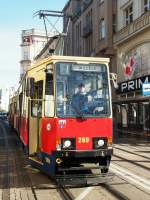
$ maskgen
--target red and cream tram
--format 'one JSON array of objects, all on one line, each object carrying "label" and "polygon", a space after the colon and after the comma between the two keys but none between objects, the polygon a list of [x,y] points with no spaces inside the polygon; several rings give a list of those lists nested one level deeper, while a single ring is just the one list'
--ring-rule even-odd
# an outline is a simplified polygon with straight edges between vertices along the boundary
[{"label": "red and cream tram", "polygon": [[18,132],[19,136],[28,152],[29,159],[32,165],[36,166],[49,175],[54,176],[58,172],[59,168],[70,168],[74,166],[79,166],[83,163],[91,163],[99,165],[101,173],[107,173],[113,150],[112,147],[112,111],[111,92],[109,74],[109,58],[56,56],[52,56],[38,62],[29,69],[22,80],[16,95],[10,102],[10,118],[11,124]]}]

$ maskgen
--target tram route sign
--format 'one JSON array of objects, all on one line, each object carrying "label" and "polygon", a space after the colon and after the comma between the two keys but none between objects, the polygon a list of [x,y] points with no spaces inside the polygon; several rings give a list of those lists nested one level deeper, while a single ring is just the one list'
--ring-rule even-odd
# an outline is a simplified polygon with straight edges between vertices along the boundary
[{"label": "tram route sign", "polygon": [[149,96],[150,94],[150,82],[146,83],[143,83],[142,86],[142,92],[143,96]]}]

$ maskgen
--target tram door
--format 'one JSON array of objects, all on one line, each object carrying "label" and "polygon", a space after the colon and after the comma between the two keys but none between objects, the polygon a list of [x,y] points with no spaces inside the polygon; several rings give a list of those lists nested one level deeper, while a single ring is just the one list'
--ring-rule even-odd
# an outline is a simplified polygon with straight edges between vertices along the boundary
[{"label": "tram door", "polygon": [[33,98],[29,100],[29,156],[38,156],[39,151],[40,153],[41,139],[41,126],[42,116],[42,112],[43,98],[42,100],[43,94],[43,81],[41,80],[39,81],[34,83],[34,96]]}]

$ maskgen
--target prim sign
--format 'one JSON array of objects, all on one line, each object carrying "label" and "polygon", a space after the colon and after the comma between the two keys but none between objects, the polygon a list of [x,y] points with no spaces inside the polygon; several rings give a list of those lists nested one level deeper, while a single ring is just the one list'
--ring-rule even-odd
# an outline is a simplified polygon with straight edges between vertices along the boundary
[{"label": "prim sign", "polygon": [[143,83],[147,83],[150,82],[150,75],[148,75],[135,79],[124,82],[118,83],[118,87],[119,86],[117,90],[117,92],[118,94],[130,92],[140,90],[142,90],[142,87]]}]

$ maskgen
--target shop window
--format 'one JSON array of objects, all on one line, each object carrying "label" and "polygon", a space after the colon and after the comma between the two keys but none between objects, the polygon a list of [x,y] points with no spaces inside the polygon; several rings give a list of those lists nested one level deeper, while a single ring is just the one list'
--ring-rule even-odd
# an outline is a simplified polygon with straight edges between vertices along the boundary
[{"label": "shop window", "polygon": [[139,125],[142,125],[143,127],[143,104],[141,103],[139,103],[138,110],[138,121]]},{"label": "shop window", "polygon": [[117,123],[117,127],[120,128],[122,128],[122,118],[121,107],[122,106],[118,105],[117,104],[116,109]]},{"label": "shop window", "polygon": [[143,129],[146,130],[150,130],[150,106],[148,102],[144,102],[146,103],[143,103]]},{"label": "shop window", "polygon": [[122,127],[125,127],[123,128],[127,127],[127,108],[124,104],[124,106],[122,106]]},{"label": "shop window", "polygon": [[125,21],[125,25],[126,25],[130,24],[133,20],[133,4],[130,4],[124,11]]},{"label": "shop window", "polygon": [[135,128],[135,126],[137,122],[137,104],[135,103],[131,104],[129,104],[128,107],[128,123],[130,128]]}]

